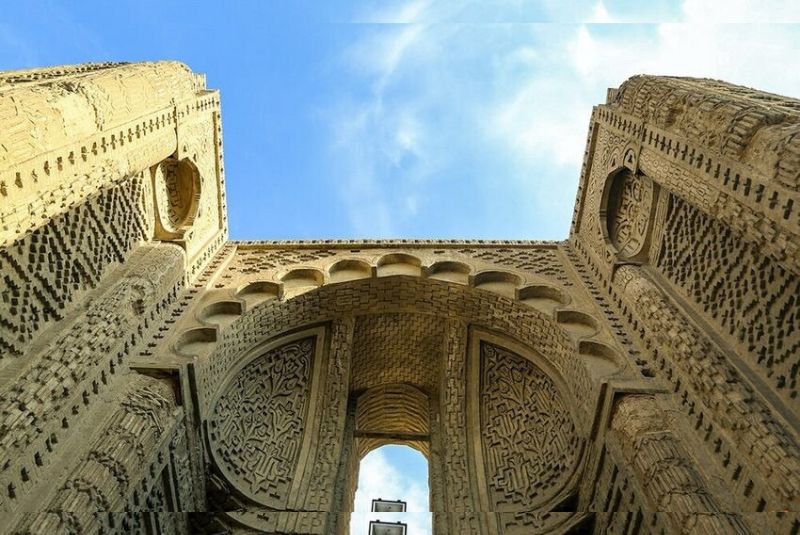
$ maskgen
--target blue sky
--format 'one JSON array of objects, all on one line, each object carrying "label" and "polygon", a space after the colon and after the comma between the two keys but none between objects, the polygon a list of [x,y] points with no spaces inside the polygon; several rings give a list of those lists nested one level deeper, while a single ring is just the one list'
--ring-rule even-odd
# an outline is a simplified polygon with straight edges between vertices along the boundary
[{"label": "blue sky", "polygon": [[[179,59],[208,76],[209,85],[222,91],[231,237],[237,239],[399,237],[564,239],[568,229],[591,106],[604,100],[606,89],[639,72],[717,77],[778,92],[800,96],[800,71],[796,67],[800,32],[796,24],[768,24],[800,21],[800,3],[772,0],[606,1],[511,0],[391,1],[254,1],[178,3],[166,0],[53,2],[5,2],[0,17],[0,69],[97,60]],[[736,24],[707,24],[722,20]]]},{"label": "blue sky", "polygon": [[[209,87],[221,89],[231,238],[238,239],[366,238],[484,238],[561,239],[567,236],[591,107],[605,99],[606,89],[637,73],[712,77],[800,97],[800,2],[785,0],[606,0],[420,0],[220,1],[176,2],[168,0],[106,1],[3,1],[0,10],[0,70],[89,61],[176,59],[207,75]],[[390,449],[375,457],[399,467],[411,462]],[[406,492],[414,492],[424,481],[406,479]]]},{"label": "blue sky", "polygon": [[[358,485],[350,525],[350,535],[367,535],[367,529],[370,520],[382,520],[388,522],[403,522],[408,524],[408,535],[419,535],[430,534],[432,519],[429,510],[428,466],[425,457],[419,452],[407,446],[388,445],[372,451],[363,458],[360,465]],[[402,500],[407,502],[407,513],[371,513],[371,499]]]}]

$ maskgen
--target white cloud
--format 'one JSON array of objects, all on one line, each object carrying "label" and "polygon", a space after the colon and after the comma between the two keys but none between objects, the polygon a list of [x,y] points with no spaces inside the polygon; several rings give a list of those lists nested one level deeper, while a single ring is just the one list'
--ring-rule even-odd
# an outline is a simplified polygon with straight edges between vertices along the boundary
[{"label": "white cloud", "polygon": [[800,22],[800,2],[788,0],[684,0],[682,4],[683,19],[687,22],[710,23],[757,23],[772,22],[777,23]]},{"label": "white cloud", "polygon": [[[505,0],[498,3],[492,21],[522,14],[520,20],[586,21],[578,24],[457,24],[440,21],[469,20],[487,12],[480,2],[433,2],[417,0],[371,10],[368,20],[404,23],[368,25],[344,56],[344,67],[364,79],[369,90],[367,96],[341,99],[331,119],[335,140],[333,169],[341,172],[342,195],[356,233],[383,236],[405,234],[411,221],[441,222],[448,212],[431,206],[429,198],[445,196],[440,184],[473,192],[472,204],[486,208],[486,225],[505,233],[518,232],[535,238],[544,227],[567,229],[592,106],[604,101],[607,87],[615,87],[635,73],[711,77],[788,95],[800,95],[800,70],[790,68],[795,64],[800,40],[800,24],[708,24],[714,20],[747,21],[800,20],[800,2],[773,0],[685,0],[681,2],[658,1],[626,8],[610,0],[581,0],[575,5],[554,0]],[[658,24],[617,24],[617,22],[654,19]],[[513,203],[519,208],[498,213],[497,208]],[[485,182],[478,184],[458,180],[464,175]]]},{"label": "white cloud", "polygon": [[720,78],[736,83],[753,85],[763,89],[797,94],[800,87],[800,71],[785,68],[795,63],[800,27],[790,25],[665,23],[657,25],[653,32],[638,32],[624,31],[595,35],[585,26],[581,26],[568,44],[569,55],[582,84],[603,85],[617,85],[633,74],[641,73]]},{"label": "white cloud", "polygon": [[[441,152],[436,150],[439,141],[431,138],[430,113],[440,105],[440,96],[436,92],[438,73],[427,68],[431,62],[442,56],[436,46],[447,32],[432,32],[423,24],[372,25],[343,53],[343,68],[362,80],[369,91],[359,98],[344,97],[327,115],[332,131],[331,154],[334,168],[339,174],[341,199],[345,203],[352,227],[358,235],[373,237],[396,237],[405,220],[412,219],[420,208],[420,199],[416,194],[439,168]],[[373,14],[373,17],[411,20],[423,12],[427,2],[413,2],[408,9],[394,8],[400,15]],[[417,78],[409,89],[405,89],[412,71]],[[431,91],[422,90],[423,85],[435,89]]]},{"label": "white cloud", "polygon": [[[379,519],[392,522],[400,521],[408,523],[408,534],[419,535],[430,535],[432,530],[428,495],[427,482],[414,480],[401,472],[401,467],[391,464],[384,453],[385,450],[379,448],[366,455],[361,462],[359,470],[359,479],[354,506],[354,512],[351,517],[350,526],[350,535],[363,535],[366,531],[369,521]],[[392,500],[401,499],[407,502],[407,514],[371,513],[371,500],[379,498]]]},{"label": "white cloud", "polygon": [[525,84],[510,93],[508,99],[503,99],[493,112],[493,119],[489,124],[490,132],[498,141],[497,146],[506,146],[511,156],[523,162],[538,157],[544,158],[552,164],[561,165],[573,165],[580,164],[583,150],[583,140],[588,123],[588,114],[585,109],[580,110],[579,96],[567,86],[565,87],[560,80],[537,76],[526,80]]},{"label": "white cloud", "polygon": [[603,2],[598,2],[594,7],[591,20],[590,22],[597,23],[609,23],[614,22],[612,18],[606,8]]},{"label": "white cloud", "polygon": [[353,22],[374,24],[406,24],[420,21],[426,13],[428,13],[431,5],[429,0],[413,0],[415,1],[394,3],[388,2],[380,2],[379,7],[369,6],[363,9],[351,19]]},{"label": "white cloud", "polygon": [[[507,97],[497,100],[489,125],[498,143],[507,145],[521,165],[527,160],[539,164],[544,158],[552,164],[572,166],[576,171],[582,159],[589,114],[593,105],[601,102],[605,88],[617,86],[630,76],[637,74],[658,74],[717,78],[770,91],[792,95],[800,95],[800,71],[786,67],[796,63],[800,27],[788,25],[665,23],[657,25],[563,26],[563,39],[551,41],[548,50],[551,62],[533,65],[522,75],[509,81]],[[708,14],[724,10],[728,1],[702,2],[686,0],[682,8],[687,20],[709,20]],[[751,2],[737,0],[730,15],[731,19],[765,18],[761,10]],[[800,3],[782,3],[771,1],[787,18],[800,10]],[[608,12],[602,2],[595,6],[595,19],[608,19]],[[509,57],[515,57],[524,47],[508,52]]]}]

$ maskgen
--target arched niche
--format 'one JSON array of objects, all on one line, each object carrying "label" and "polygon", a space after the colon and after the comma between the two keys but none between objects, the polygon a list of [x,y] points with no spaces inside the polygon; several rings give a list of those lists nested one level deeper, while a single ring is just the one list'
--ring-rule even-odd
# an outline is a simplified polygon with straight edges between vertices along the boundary
[{"label": "arched niche", "polygon": [[484,290],[493,292],[513,299],[516,295],[517,287],[521,284],[522,280],[519,275],[505,271],[484,271],[474,276],[473,283],[474,287]]},{"label": "arched niche", "polygon": [[602,231],[607,244],[621,260],[646,261],[657,204],[659,190],[657,185],[647,176],[623,167],[610,173],[606,181],[601,199],[600,218]]},{"label": "arched niche", "polygon": [[154,166],[150,170],[152,180],[156,213],[156,239],[172,239],[181,238],[192,224],[198,212],[201,189],[200,173],[196,165],[188,158],[181,159],[169,158]]},{"label": "arched niche", "polygon": [[555,309],[568,303],[569,300],[566,294],[558,288],[548,285],[540,284],[536,284],[517,289],[517,299],[529,306],[536,308],[550,315],[554,313]]},{"label": "arched niche", "polygon": [[329,277],[331,283],[337,283],[371,277],[372,273],[372,268],[368,263],[362,260],[354,259],[344,259],[336,262],[329,269]]},{"label": "arched niche", "polygon": [[244,305],[241,301],[222,300],[212,302],[204,306],[198,313],[198,319],[206,323],[217,325],[221,327],[226,326],[239,318],[244,311]]},{"label": "arched niche", "polygon": [[295,268],[284,274],[280,278],[283,288],[285,298],[291,298],[323,285],[324,281],[324,275],[320,270],[313,268]]},{"label": "arched niche", "polygon": [[470,266],[462,262],[450,261],[440,261],[429,266],[425,271],[429,278],[451,282],[461,284],[468,284],[469,280],[469,276],[472,270]]},{"label": "arched niche", "polygon": [[235,295],[246,302],[248,308],[249,308],[260,302],[271,299],[281,299],[283,296],[283,288],[281,284],[268,281],[255,280],[245,284],[236,291]]},{"label": "arched niche", "polygon": [[420,259],[412,255],[404,253],[391,253],[383,256],[377,261],[377,276],[382,277],[401,275],[420,276],[421,272],[421,263]]},{"label": "arched niche", "polygon": [[[508,519],[506,533],[514,533],[513,518],[536,513],[522,524],[542,526],[540,516],[558,507],[576,492],[577,478],[583,466],[583,449],[592,427],[599,391],[575,345],[556,320],[526,304],[468,286],[419,277],[393,276],[357,280],[323,286],[286,301],[270,300],[257,304],[221,334],[215,350],[196,362],[201,417],[205,423],[211,456],[221,476],[248,505],[285,510],[348,510],[341,500],[352,493],[359,456],[378,443],[398,443],[398,434],[424,451],[424,403],[392,403],[396,427],[382,430],[369,415],[380,414],[381,401],[401,399],[428,401],[432,504],[442,510],[454,507],[498,512],[495,534]],[[269,411],[246,398],[262,399],[265,388],[260,375],[269,374],[288,363],[277,356],[290,334],[300,340],[313,325],[322,332],[315,340],[311,369],[293,379],[292,392],[310,392],[307,406],[295,401],[291,440],[293,456],[276,458],[295,475],[263,480],[261,468],[275,463],[251,458],[273,450],[264,447],[244,449],[223,438],[223,429],[256,429],[263,425],[253,419],[271,418]],[[515,459],[532,467],[518,476],[522,486],[505,487],[499,472],[511,473],[502,458]],[[515,444],[502,417],[515,425],[527,426],[518,433],[526,439]],[[463,490],[462,482],[475,481],[475,492]],[[310,361],[294,352],[292,363]],[[490,389],[494,383],[508,386],[503,392]],[[520,390],[526,395],[503,398]]]}]

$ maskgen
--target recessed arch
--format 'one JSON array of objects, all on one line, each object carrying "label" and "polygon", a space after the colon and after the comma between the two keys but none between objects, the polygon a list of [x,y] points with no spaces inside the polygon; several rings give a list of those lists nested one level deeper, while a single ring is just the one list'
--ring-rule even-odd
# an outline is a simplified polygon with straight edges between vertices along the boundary
[{"label": "recessed arch", "polygon": [[397,275],[421,276],[421,261],[418,257],[404,253],[391,253],[383,256],[377,261],[377,276],[382,277]]},{"label": "recessed arch", "polygon": [[239,288],[236,292],[237,297],[244,300],[249,308],[260,302],[271,299],[281,299],[283,294],[283,289],[281,284],[268,281],[252,281]]},{"label": "recessed arch", "polygon": [[[203,395],[199,400],[201,416],[206,422],[215,405],[213,394],[225,388],[246,363],[246,355],[254,355],[253,349],[319,324],[330,330],[324,346],[331,348],[318,368],[323,378],[337,370],[336,388],[346,388],[339,414],[352,423],[343,436],[353,456],[324,466],[336,466],[343,485],[341,497],[353,496],[359,455],[381,444],[422,441],[423,435],[355,436],[370,426],[355,424],[359,398],[368,392],[387,391],[400,384],[437,401],[429,404],[432,449],[435,429],[453,440],[470,440],[466,421],[457,418],[464,410],[460,396],[480,392],[465,382],[475,368],[469,362],[468,333],[478,332],[499,337],[502,347],[518,356],[508,357],[523,374],[511,373],[509,377],[534,377],[536,385],[544,385],[542,392],[557,392],[560,406],[568,409],[569,425],[560,422],[565,412],[559,408],[557,420],[542,423],[546,436],[559,430],[570,431],[551,438],[576,456],[555,463],[566,463],[564,472],[541,465],[552,456],[546,448],[539,454],[526,449],[519,452],[539,469],[527,475],[528,480],[540,471],[549,483],[544,490],[505,503],[502,510],[533,507],[551,511],[577,490],[577,475],[583,467],[583,443],[592,431],[599,391],[575,343],[564,332],[563,326],[537,309],[495,293],[434,279],[404,276],[386,276],[325,285],[288,300],[267,300],[248,310],[241,319],[222,332],[213,352],[195,365],[207,366],[201,391],[210,393],[211,399]],[[309,450],[305,475],[289,491],[288,508],[303,506],[311,476],[318,480],[320,454],[324,459],[326,448]],[[478,469],[474,455],[502,455],[492,449],[467,449],[463,446],[460,453],[440,452],[448,458],[446,466],[452,466],[452,457],[465,459],[464,471],[456,478],[469,478]],[[444,468],[444,458],[431,455],[431,507],[442,507],[433,498],[441,497]],[[392,402],[398,421],[422,421],[423,409]],[[313,396],[321,404],[319,430],[336,421],[326,407],[332,407],[328,392]],[[531,406],[510,421],[536,425],[537,406]],[[411,353],[416,341],[427,336],[424,329],[430,329],[432,343],[414,357]],[[497,406],[480,418],[497,418],[522,412],[497,410]],[[364,365],[373,365],[376,374],[358,374],[359,357]],[[497,463],[481,465],[488,476],[504,468]],[[441,410],[444,398],[448,407],[455,407],[454,421]],[[362,423],[365,413],[379,413],[376,402],[370,411],[362,407]],[[504,368],[507,357],[499,359],[494,369]],[[415,431],[406,425],[388,432]],[[503,485],[494,480],[494,492],[502,492]],[[477,508],[483,505],[464,501],[464,507]],[[485,426],[489,429],[502,429],[501,423]],[[323,445],[341,439],[319,439]],[[459,387],[458,373],[466,373]],[[466,367],[465,372],[457,372],[458,366]],[[372,440],[356,444],[361,438]],[[485,476],[483,486],[491,483]]]},{"label": "recessed arch", "polygon": [[[248,341],[272,338],[284,332],[336,317],[353,317],[381,313],[407,313],[411,311],[442,320],[456,320],[504,333],[531,347],[542,347],[541,355],[553,364],[569,385],[568,394],[574,397],[576,405],[585,406],[594,387],[590,378],[578,356],[573,342],[565,335],[560,325],[541,312],[517,301],[505,300],[495,293],[478,291],[473,288],[438,280],[401,276],[392,276],[357,280],[323,286],[286,301],[273,299],[261,302],[248,310],[244,316],[250,320],[237,322],[234,332],[223,332],[224,352],[215,364],[221,371],[234,364],[241,354],[249,349]],[[583,314],[576,310],[559,312],[560,324],[576,318],[597,329],[597,322],[588,315],[576,316],[570,313]],[[258,320],[261,316],[270,318],[268,323]],[[306,307],[307,313],[300,316],[301,307]]]},{"label": "recessed arch", "polygon": [[428,278],[460,284],[468,284],[472,268],[467,264],[455,261],[440,261],[429,266],[425,271]]},{"label": "recessed arch", "polygon": [[517,299],[521,302],[527,305],[543,311],[549,315],[553,314],[555,309],[568,303],[569,301],[567,294],[558,288],[552,286],[539,284],[526,286],[517,290]]},{"label": "recessed arch", "polygon": [[616,374],[621,368],[621,360],[619,354],[612,348],[605,344],[591,340],[584,340],[579,343],[579,353],[586,363],[590,373],[594,378],[603,378]]},{"label": "recessed arch", "polygon": [[218,329],[210,327],[200,327],[187,330],[180,334],[174,347],[177,352],[189,356],[200,354],[211,350],[218,337]]},{"label": "recessed arch", "polygon": [[224,300],[213,302],[204,306],[198,314],[198,319],[204,322],[224,326],[229,324],[234,321],[244,313],[244,304],[239,301]]},{"label": "recessed arch", "polygon": [[345,282],[364,278],[368,278],[372,276],[372,268],[368,263],[362,260],[352,259],[344,259],[332,264],[328,271],[330,283],[336,283]]},{"label": "recessed arch", "polygon": [[473,283],[474,287],[480,289],[493,292],[510,298],[514,298],[516,294],[516,290],[523,280],[519,275],[505,271],[484,271],[474,276]]},{"label": "recessed arch", "polygon": [[285,274],[279,278],[283,284],[285,298],[291,298],[318,287],[324,283],[324,275],[320,270],[312,268],[295,268]]},{"label": "recessed arch", "polygon": [[599,328],[597,320],[588,314],[575,310],[560,310],[556,312],[556,321],[560,324],[569,332],[574,336],[581,338],[591,336],[598,332]]}]

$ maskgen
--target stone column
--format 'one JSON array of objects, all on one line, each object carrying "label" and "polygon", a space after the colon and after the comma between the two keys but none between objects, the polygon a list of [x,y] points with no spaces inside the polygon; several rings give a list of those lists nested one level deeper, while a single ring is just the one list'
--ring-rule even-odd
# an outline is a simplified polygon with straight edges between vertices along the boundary
[{"label": "stone column", "polygon": [[[42,508],[45,512],[25,518],[23,525],[17,527],[18,531],[34,533],[90,533],[102,528],[109,529],[105,515],[97,515],[97,511],[165,511],[174,510],[167,504],[168,498],[163,494],[161,472],[166,461],[164,454],[167,448],[166,437],[172,436],[177,418],[175,396],[169,383],[141,375],[133,374],[126,378],[123,395],[114,408],[111,417],[92,440],[89,448],[50,502]],[[138,498],[131,498],[138,492]]]},{"label": "stone column", "polygon": [[78,432],[86,422],[95,422],[110,404],[100,396],[117,396],[116,391],[128,378],[119,376],[134,347],[143,340],[154,323],[159,321],[165,304],[173,301],[183,283],[184,254],[176,245],[143,245],[132,254],[124,272],[101,293],[87,298],[85,312],[68,325],[36,355],[30,357],[33,361],[24,373],[20,374],[0,397],[0,462],[17,468],[0,474],[0,484],[5,491],[0,497],[0,515],[36,507],[44,489],[51,489],[59,483],[51,479],[53,468],[68,462],[87,445]]},{"label": "stone column", "polygon": [[668,425],[666,415],[653,395],[630,395],[622,398],[617,404],[612,415],[610,437],[616,440],[624,456],[624,461],[639,482],[646,498],[650,503],[644,506],[668,515],[676,533],[722,534],[742,534],[750,532],[737,514],[722,513],[717,502],[708,490],[694,463]]},{"label": "stone column", "polygon": [[466,401],[466,368],[468,329],[466,324],[458,320],[452,319],[447,321],[445,360],[443,369],[439,420],[432,425],[431,470],[441,482],[440,493],[432,496],[431,504],[434,511],[434,526],[438,535],[452,533],[475,534],[481,533],[480,527],[478,498],[471,491],[467,438],[468,434],[465,405]]},{"label": "stone column", "polygon": [[[347,497],[338,491],[337,483],[340,461],[344,448],[348,401],[353,335],[355,320],[351,317],[335,321],[331,326],[330,344],[326,361],[327,367],[319,393],[321,412],[320,426],[315,441],[316,448],[304,505],[305,511],[321,511],[332,512],[328,516],[337,516],[336,512],[350,509],[351,505],[342,502]],[[325,519],[326,525],[331,526],[335,519]]]}]

